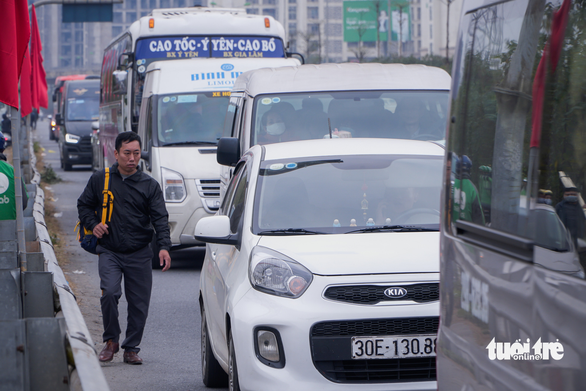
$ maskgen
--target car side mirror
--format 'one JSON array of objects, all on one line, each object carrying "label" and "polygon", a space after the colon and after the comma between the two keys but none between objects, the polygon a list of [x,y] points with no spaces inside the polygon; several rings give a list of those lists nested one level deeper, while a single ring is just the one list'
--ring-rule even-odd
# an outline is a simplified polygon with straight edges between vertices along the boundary
[{"label": "car side mirror", "polygon": [[91,125],[92,130],[97,132],[98,130],[99,132],[99,122],[97,121],[93,121]]},{"label": "car side mirror", "polygon": [[217,161],[220,165],[231,166],[235,166],[240,158],[240,142],[238,138],[230,137],[223,137],[218,140],[217,155]]},{"label": "car side mirror", "polygon": [[64,123],[62,115],[59,113],[58,112],[55,116],[55,120],[56,124],[60,126],[64,125]]},{"label": "car side mirror", "polygon": [[194,235],[195,239],[205,243],[210,243],[234,245],[238,245],[238,235],[232,235],[230,229],[230,220],[228,216],[222,215],[214,215],[216,216],[205,217],[199,220],[195,228]]}]

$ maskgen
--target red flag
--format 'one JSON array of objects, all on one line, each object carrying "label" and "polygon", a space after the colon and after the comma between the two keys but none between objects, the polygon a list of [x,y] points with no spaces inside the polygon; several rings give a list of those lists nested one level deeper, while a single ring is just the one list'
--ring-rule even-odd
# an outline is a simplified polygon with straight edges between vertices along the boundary
[{"label": "red flag", "polygon": [[43,66],[42,47],[36,14],[35,6],[33,4],[32,9],[31,44],[31,55],[32,77],[32,105],[38,110],[40,106],[48,109],[48,97],[47,92],[48,90],[46,80],[46,74]]},{"label": "red flag", "polygon": [[532,93],[532,132],[530,142],[530,147],[535,148],[540,146],[541,137],[542,119],[542,113],[545,90],[546,78],[546,68],[548,59],[552,72],[555,72],[562,48],[571,4],[571,0],[565,0],[559,10],[555,12],[551,28],[551,35],[549,41],[544,47],[543,54],[536,72]]},{"label": "red flag", "polygon": [[30,28],[27,0],[0,0],[0,14],[2,18],[0,26],[0,101],[13,107],[18,108],[18,81],[20,76],[22,64],[30,36]]},{"label": "red flag", "polygon": [[21,116],[26,116],[32,112],[32,106],[31,73],[31,63],[30,56],[28,48],[27,48],[22,66],[22,69],[20,81],[20,106]]}]

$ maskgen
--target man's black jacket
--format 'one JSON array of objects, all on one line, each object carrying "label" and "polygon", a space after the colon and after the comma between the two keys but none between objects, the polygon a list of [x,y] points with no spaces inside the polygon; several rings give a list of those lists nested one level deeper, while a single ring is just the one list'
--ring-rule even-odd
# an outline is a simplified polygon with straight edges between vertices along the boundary
[{"label": "man's black jacket", "polygon": [[[168,225],[168,214],[161,189],[158,183],[139,169],[136,173],[123,180],[118,170],[118,162],[110,168],[109,190],[113,193],[114,203],[111,221],[107,223],[109,233],[97,242],[102,246],[113,252],[127,253],[136,251],[145,247],[151,242],[154,228],[156,232],[157,242],[159,249],[169,250],[171,246],[170,233]],[[105,171],[101,170],[92,175],[77,202],[79,220],[84,227],[92,230],[101,220]]]}]

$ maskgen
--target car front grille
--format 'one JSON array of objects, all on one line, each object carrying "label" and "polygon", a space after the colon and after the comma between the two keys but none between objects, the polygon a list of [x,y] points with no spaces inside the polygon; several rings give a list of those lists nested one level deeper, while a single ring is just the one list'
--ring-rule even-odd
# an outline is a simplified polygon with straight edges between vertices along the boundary
[{"label": "car front grille", "polygon": [[343,360],[321,363],[321,368],[318,368],[323,375],[330,380],[341,383],[380,383],[401,382],[424,381],[436,381],[436,362],[435,357],[429,357],[427,358],[387,359],[367,360]]},{"label": "car front grille", "polygon": [[439,300],[439,283],[421,283],[423,284],[403,285],[392,285],[402,287],[406,289],[407,293],[404,297],[398,298],[390,298],[384,294],[385,290],[392,286],[363,285],[341,286],[334,286],[330,287],[325,291],[324,296],[329,299],[337,301],[360,304],[376,304],[380,302],[391,301],[401,301],[408,300],[420,303],[435,301]]},{"label": "car front grille", "polygon": [[196,185],[198,193],[202,200],[203,207],[208,213],[213,214],[218,211],[220,204],[220,179],[196,179]]},{"label": "car front grille", "polygon": [[330,381],[341,383],[368,383],[430,381],[436,381],[436,370],[435,357],[390,359],[355,360],[351,358],[351,338],[362,336],[384,336],[418,334],[436,334],[439,326],[439,317],[421,317],[419,318],[373,319],[320,322],[313,326],[310,333],[312,356],[313,363],[319,372]]},{"label": "car front grille", "polygon": [[78,143],[78,145],[80,152],[92,152],[91,137],[92,136],[82,136]]}]

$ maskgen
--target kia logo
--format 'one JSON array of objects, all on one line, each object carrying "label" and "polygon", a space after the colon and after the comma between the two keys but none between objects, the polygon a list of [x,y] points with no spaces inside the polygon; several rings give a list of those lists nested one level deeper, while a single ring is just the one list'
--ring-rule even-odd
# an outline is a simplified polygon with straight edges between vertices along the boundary
[{"label": "kia logo", "polygon": [[385,290],[384,293],[387,297],[392,298],[399,298],[403,297],[407,295],[407,291],[405,288],[399,287],[390,287]]}]

